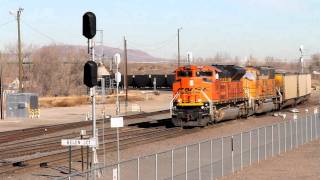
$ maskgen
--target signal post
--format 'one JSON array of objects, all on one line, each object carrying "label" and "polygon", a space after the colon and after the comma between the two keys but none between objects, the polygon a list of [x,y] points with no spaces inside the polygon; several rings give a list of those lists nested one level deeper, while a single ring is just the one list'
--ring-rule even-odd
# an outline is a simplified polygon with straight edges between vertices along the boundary
[{"label": "signal post", "polygon": [[[83,36],[87,38],[88,40],[88,52],[90,56],[84,67],[84,84],[88,87],[90,88],[90,95],[92,98],[92,130],[92,137],[95,141],[95,143],[92,147],[92,166],[93,170],[98,162],[97,153],[96,151],[98,143],[98,140],[96,128],[96,105],[95,90],[95,86],[98,84],[97,79],[97,65],[95,61],[94,52],[94,44],[92,39],[93,39],[96,34],[96,17],[94,13],[90,12],[86,12],[83,16]],[[93,175],[95,180],[95,172]]]}]

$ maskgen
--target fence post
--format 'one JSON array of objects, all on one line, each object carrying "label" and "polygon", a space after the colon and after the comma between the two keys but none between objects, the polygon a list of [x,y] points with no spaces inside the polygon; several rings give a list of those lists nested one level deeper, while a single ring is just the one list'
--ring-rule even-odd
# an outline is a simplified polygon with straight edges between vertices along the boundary
[{"label": "fence post", "polygon": [[223,149],[224,144],[223,137],[221,138],[222,140],[221,139],[222,143],[221,142],[222,146],[221,145],[222,150],[221,153],[222,151],[221,155],[222,153],[222,158],[221,163],[222,161],[221,165],[222,163],[222,168],[221,173],[222,171],[222,177],[224,174],[224,169],[223,171],[224,166],[223,159],[224,161],[223,154],[224,154],[223,151],[224,147]]},{"label": "fence post", "polygon": [[257,131],[258,145],[258,164],[260,160],[260,135],[259,131],[260,133],[260,128],[258,128]]},{"label": "fence post", "polygon": [[199,178],[197,179],[201,180],[201,145],[202,144],[198,143],[198,167],[199,165],[198,170],[199,168],[198,172]]},{"label": "fence post", "polygon": [[210,179],[213,179],[213,147],[212,138],[210,141]]},{"label": "fence post", "polygon": [[282,153],[281,152],[281,142],[280,129],[280,123],[277,124],[278,128],[278,145],[279,143],[278,148],[278,154]]},{"label": "fence post", "polygon": [[311,114],[310,116],[310,125],[311,123],[310,128],[310,133],[311,131],[310,135],[310,139],[312,142],[313,136],[313,129],[312,122],[313,118]]},{"label": "fence post", "polygon": [[173,174],[174,170],[174,151],[172,148],[171,153],[171,180],[175,179],[174,178],[174,172]]},{"label": "fence post", "polygon": [[286,126],[286,122],[284,122],[284,126],[285,136],[284,140],[285,142],[285,153],[286,151],[286,147],[287,149],[286,144],[287,139]]},{"label": "fence post", "polygon": [[187,174],[188,172],[188,146],[185,146],[185,179],[187,180],[188,178]]},{"label": "fence post", "polygon": [[272,145],[272,158],[274,155],[274,125],[272,125],[272,130],[271,128],[272,133],[271,137],[272,141],[271,143]]},{"label": "fence post", "polygon": [[296,139],[296,149],[298,146],[298,129],[297,131],[298,127],[298,121],[299,120],[295,119],[296,127],[296,133],[295,131],[296,137],[295,135]]},{"label": "fence post", "polygon": [[137,163],[137,180],[140,180],[140,159],[138,156]]},{"label": "fence post", "polygon": [[267,151],[267,145],[266,138],[267,140],[266,136],[267,132],[266,131],[266,127],[264,128],[265,132],[265,140],[264,138],[265,142],[265,159],[266,161]]},{"label": "fence post", "polygon": [[317,122],[316,124],[317,120],[317,114],[316,116],[317,113],[314,114],[315,120],[315,133],[316,139],[318,139],[317,130]]},{"label": "fence post", "polygon": [[292,124],[292,119],[290,122],[290,126],[291,136],[290,138],[291,142],[290,146],[291,144],[291,151],[293,147],[293,137]]},{"label": "fence post", "polygon": [[241,157],[240,162],[241,160],[240,164],[242,170],[243,168],[243,148],[242,150],[243,146],[243,134],[241,131],[240,138],[240,159]]},{"label": "fence post", "polygon": [[305,143],[307,143],[308,137],[308,128],[307,124],[309,124],[307,122],[308,118],[306,113],[306,121],[305,119],[306,123],[306,139]]},{"label": "fence post", "polygon": [[158,180],[158,155],[156,152],[155,157],[155,180]]},{"label": "fence post", "polygon": [[301,146],[303,143],[303,138],[304,140],[303,135],[303,123],[302,125],[303,120],[301,118],[300,121],[300,128],[301,134],[300,132],[301,136],[301,139],[300,137],[301,141]]},{"label": "fence post", "polygon": [[[117,167],[117,177],[118,179],[116,180],[120,180],[120,162],[118,162]],[[95,174],[94,175],[95,177]]]},{"label": "fence post", "polygon": [[234,140],[232,135],[231,140],[231,144],[232,142],[231,147],[232,145],[231,150],[231,159],[232,163],[231,161],[232,165],[231,163],[232,167],[232,173],[234,173],[234,149],[233,144],[234,146]]},{"label": "fence post", "polygon": [[252,144],[251,146],[252,142],[252,136],[251,138],[252,134],[251,136],[252,133],[250,129],[249,134],[249,144],[250,150],[249,148],[250,152],[249,150],[250,154],[250,166],[252,163]]}]

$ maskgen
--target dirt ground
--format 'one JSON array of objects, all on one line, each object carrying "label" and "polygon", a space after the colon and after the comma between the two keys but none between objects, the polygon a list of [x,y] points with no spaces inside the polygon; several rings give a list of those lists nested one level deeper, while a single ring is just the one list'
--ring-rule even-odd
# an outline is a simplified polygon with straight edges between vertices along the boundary
[{"label": "dirt ground", "polygon": [[[31,119],[29,118],[23,119],[7,118],[4,120],[0,120],[0,132],[5,131],[20,129],[45,125],[58,124],[71,122],[82,121],[86,120],[86,114],[91,112],[91,105],[79,105],[81,106],[67,107],[40,108],[40,118]],[[134,101],[129,100],[127,110],[128,114],[132,112],[134,106],[140,107],[141,111],[148,112],[156,111],[160,110],[169,109],[169,103],[172,97],[172,91],[161,91],[159,95],[155,95],[150,91],[131,91],[131,93],[135,95]],[[113,103],[102,104],[101,101],[97,101],[97,108],[96,113],[98,118],[102,116],[102,112],[105,111],[107,115],[115,116],[115,104]],[[121,104],[120,109],[120,114],[126,114],[126,110],[125,108],[124,101],[120,101]],[[157,102],[155,107],[155,102]]]},{"label": "dirt ground", "polygon": [[[254,128],[278,122],[284,120],[280,117],[274,117],[271,113],[261,116],[256,116],[250,117],[246,119],[240,119],[221,123],[204,128],[199,131],[194,133],[167,139],[162,141],[151,143],[141,145],[127,149],[121,151],[121,160],[131,159],[135,157],[147,155],[152,154],[158,152],[162,152],[180,146],[218,137],[230,135],[234,134]],[[40,168],[32,172],[27,172],[16,174],[11,176],[3,177],[5,179],[10,177],[10,179],[23,179],[25,180],[37,178],[38,179],[47,179],[43,176],[34,176],[37,175],[48,175],[63,176],[55,170],[49,169],[40,169]],[[111,164],[115,162],[116,158],[116,152],[112,152],[106,154],[106,163]],[[318,169],[316,168],[317,164],[310,163],[305,171],[316,174]],[[290,173],[291,172],[282,171],[272,171],[275,177],[279,176],[280,177],[285,177],[286,173]],[[316,147],[311,147],[311,149],[314,149],[309,156],[315,157],[319,157],[320,154],[317,156],[317,147],[319,151],[320,145]],[[295,160],[295,154],[291,155],[287,162],[282,162],[285,164],[290,164],[290,158]],[[302,147],[296,151],[302,151],[307,153],[311,151]],[[287,118],[292,118],[291,113],[290,114],[287,109],[282,112],[287,113]],[[301,105],[298,109],[304,113],[305,105]],[[73,162],[73,167],[80,167],[80,164],[77,162]],[[282,160],[287,161],[283,154],[278,158],[283,158]],[[260,175],[268,178],[269,174],[267,173],[263,174]],[[99,161],[103,163],[103,157],[99,157]],[[301,158],[307,165],[309,163],[305,159]],[[295,166],[299,166],[300,162],[301,161],[297,161]],[[241,178],[241,176],[234,177],[235,178]],[[255,175],[251,177],[257,179]],[[231,176],[227,178],[234,179]],[[299,115],[301,116],[304,114],[302,113]],[[279,161],[274,159],[275,162]],[[271,167],[274,165],[270,165]],[[309,145],[305,146],[308,147]],[[284,178],[277,178],[282,179]]]},{"label": "dirt ground", "polygon": [[[299,149],[287,153],[266,161],[262,161],[261,164],[249,167],[234,176],[223,177],[230,179],[271,179],[283,179],[317,179],[319,174],[319,167],[320,163],[317,162],[320,156],[320,142],[318,141],[299,148]],[[176,147],[201,141],[234,134],[258,127],[278,122],[283,121],[283,117],[274,117],[272,112],[261,116],[253,116],[246,119],[239,119],[216,124],[202,129],[199,131],[194,133],[176,137],[161,141],[141,145],[127,149],[121,151],[121,160],[131,159],[140,156],[166,151]],[[57,171],[50,169],[40,169],[40,168],[32,172],[26,172],[0,178],[7,179],[22,179],[26,180],[30,179],[48,179],[43,176],[35,176],[35,174],[50,175],[55,175],[62,176]],[[312,112],[313,107],[318,104],[318,97],[315,93],[311,98],[310,102],[298,107],[301,113],[297,116],[303,116],[306,108],[307,108]],[[159,108],[162,104],[158,102],[168,102],[168,99],[164,99],[165,96],[160,98],[156,101],[150,101],[147,105],[145,102],[145,107],[150,106]],[[116,157],[116,153],[108,153],[106,156],[106,163],[110,164],[115,162]],[[292,117],[292,113],[287,111],[291,108],[281,111],[287,114],[287,119]],[[78,162],[73,162],[74,167],[79,167]],[[103,163],[103,158],[99,156],[99,161]],[[167,98],[171,97],[171,94],[166,94]],[[154,106],[154,102],[157,102],[157,106]],[[267,162],[267,166],[263,164]]]},{"label": "dirt ground", "polygon": [[219,179],[224,180],[257,180],[255,179],[264,180],[290,180],[316,180],[320,179],[320,141],[318,140],[304,145],[292,151],[289,151],[280,155],[253,165],[245,168],[241,171],[236,172],[234,175],[230,175]]}]

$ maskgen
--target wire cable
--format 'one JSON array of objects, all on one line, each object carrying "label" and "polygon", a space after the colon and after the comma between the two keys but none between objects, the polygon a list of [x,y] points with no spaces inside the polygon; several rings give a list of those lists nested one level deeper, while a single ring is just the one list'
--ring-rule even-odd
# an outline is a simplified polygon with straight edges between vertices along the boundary
[{"label": "wire cable", "polygon": [[0,24],[0,28],[5,26],[14,21],[16,20],[11,20],[9,21],[8,21],[4,23]]},{"label": "wire cable", "polygon": [[38,30],[29,24],[24,21],[21,21],[21,22],[33,31],[44,37],[48,39],[54,43],[58,42],[53,38],[46,34]]},{"label": "wire cable", "polygon": [[[129,41],[130,43],[135,45],[136,46],[148,48],[153,49],[157,49],[157,47],[161,47],[165,45],[173,42],[177,36],[176,34],[175,34],[171,36],[165,40],[160,42],[158,42],[151,44],[146,44],[140,43],[130,40]],[[153,48],[154,47],[156,48]]]}]

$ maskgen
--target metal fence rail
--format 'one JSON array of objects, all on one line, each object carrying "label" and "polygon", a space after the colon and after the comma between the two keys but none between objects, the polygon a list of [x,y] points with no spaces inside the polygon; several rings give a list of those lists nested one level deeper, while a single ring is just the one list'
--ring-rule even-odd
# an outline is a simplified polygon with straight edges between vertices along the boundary
[{"label": "metal fence rail", "polygon": [[319,114],[316,110],[313,114],[309,113],[299,119],[292,119],[270,125],[257,128],[236,134],[219,138],[211,139],[197,143],[187,145],[166,151],[121,162],[117,164],[110,165],[86,172],[73,174],[59,179],[93,179],[93,173],[100,175],[95,178],[100,179],[113,180],[119,166],[120,173],[117,180],[175,180],[211,180],[234,172],[240,170],[244,167],[257,163],[268,158],[293,149],[318,138],[318,132],[320,127]]}]

